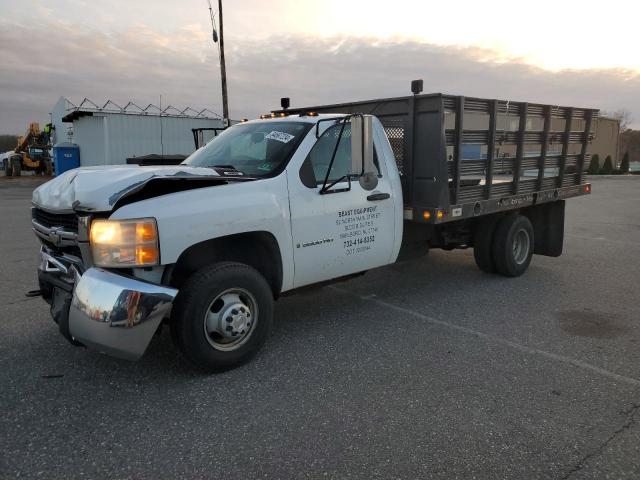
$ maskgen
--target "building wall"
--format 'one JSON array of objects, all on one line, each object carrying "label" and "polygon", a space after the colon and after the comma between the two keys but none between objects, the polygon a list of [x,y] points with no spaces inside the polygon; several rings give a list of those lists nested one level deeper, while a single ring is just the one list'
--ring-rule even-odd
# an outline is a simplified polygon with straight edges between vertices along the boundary
[{"label": "building wall", "polygon": [[73,142],[79,146],[81,166],[87,166],[106,165],[105,137],[104,133],[103,118],[96,116],[84,116],[73,122]]},{"label": "building wall", "polygon": [[619,159],[621,160],[625,153],[629,153],[629,160],[631,164],[635,163],[634,168],[638,169],[640,162],[640,130],[627,130],[620,135]]},{"label": "building wall", "polygon": [[619,121],[614,119],[603,117],[599,117],[596,122],[594,138],[589,148],[590,155],[598,154],[600,161],[600,165],[602,166],[607,156],[611,156],[615,166],[620,162],[619,153],[619,146],[620,128]]},{"label": "building wall", "polygon": [[72,125],[69,123],[62,122],[62,118],[68,113],[68,110],[73,107],[70,102],[64,97],[60,97],[59,99],[52,109],[51,116],[52,125],[55,127],[53,131],[51,142],[54,145],[61,143],[69,142],[70,140],[68,133],[72,130]]},{"label": "building wall", "polygon": [[83,116],[73,121],[73,142],[79,145],[81,166],[125,164],[127,158],[152,154],[174,155],[173,154],[190,155],[195,149],[191,128],[221,127],[221,120],[157,116],[95,112],[91,115]]}]

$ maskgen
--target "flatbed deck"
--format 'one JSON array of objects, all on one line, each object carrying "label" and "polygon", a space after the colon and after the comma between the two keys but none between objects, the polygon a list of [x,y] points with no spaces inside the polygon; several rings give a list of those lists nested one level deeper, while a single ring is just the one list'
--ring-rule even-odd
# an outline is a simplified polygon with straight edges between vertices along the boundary
[{"label": "flatbed deck", "polygon": [[590,193],[590,185],[584,181],[584,171],[589,162],[588,146],[594,135],[593,126],[598,114],[598,109],[569,107],[503,100],[475,98],[434,93],[292,109],[287,109],[288,113],[311,111],[322,113],[361,113],[376,115],[383,125],[390,142],[401,176],[405,208],[405,219],[420,222],[441,223],[544,203]]}]

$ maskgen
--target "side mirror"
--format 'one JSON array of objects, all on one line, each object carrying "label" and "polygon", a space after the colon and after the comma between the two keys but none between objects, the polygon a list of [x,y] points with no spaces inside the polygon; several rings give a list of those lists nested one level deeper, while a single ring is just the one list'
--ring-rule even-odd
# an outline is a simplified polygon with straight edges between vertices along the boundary
[{"label": "side mirror", "polygon": [[351,173],[354,175],[361,176],[375,171],[373,159],[373,127],[372,116],[367,115],[355,116],[351,117],[351,155],[352,160]]}]

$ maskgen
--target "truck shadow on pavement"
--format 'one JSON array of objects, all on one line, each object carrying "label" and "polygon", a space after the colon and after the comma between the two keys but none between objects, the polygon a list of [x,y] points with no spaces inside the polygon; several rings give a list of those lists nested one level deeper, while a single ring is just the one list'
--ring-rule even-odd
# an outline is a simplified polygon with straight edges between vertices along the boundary
[{"label": "truck shadow on pavement", "polygon": [[[487,275],[478,271],[469,252],[433,253],[421,260],[376,269],[357,279],[279,299],[276,303],[272,333],[265,346],[254,359],[239,368],[213,376],[223,378],[259,375],[264,371],[285,372],[289,369],[288,362],[295,362],[299,368],[317,368],[317,359],[309,355],[323,356],[328,368],[350,356],[349,345],[354,342],[373,344],[406,320],[393,311],[380,312],[380,308],[367,300],[374,297],[433,316],[453,315],[464,319],[471,306],[494,309],[498,320],[503,317],[506,324],[514,319],[511,314],[503,313],[495,302],[510,301],[513,308],[519,308],[530,299],[511,295],[534,284],[537,288],[534,300],[546,297],[564,285],[566,279],[549,268],[533,266],[526,275],[517,279],[509,279],[495,275]],[[82,348],[73,348],[61,340],[55,342],[57,367],[43,374],[54,375],[64,372],[78,378],[72,371],[81,364],[82,378],[97,373],[117,378],[119,382],[156,382],[163,385],[169,376],[175,380],[207,376],[191,367],[180,355],[172,343],[166,324],[153,338],[143,358],[136,363],[119,360]],[[625,329],[614,316],[601,316],[593,312],[573,311],[558,313],[557,329],[560,334],[608,339],[623,333]],[[53,333],[48,327],[42,336],[50,337]]]}]

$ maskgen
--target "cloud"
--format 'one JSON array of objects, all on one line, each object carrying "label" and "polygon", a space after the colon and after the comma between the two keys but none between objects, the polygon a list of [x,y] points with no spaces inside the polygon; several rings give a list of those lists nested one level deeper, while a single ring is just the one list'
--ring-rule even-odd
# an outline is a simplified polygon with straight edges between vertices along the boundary
[{"label": "cloud", "polygon": [[[302,36],[279,35],[260,40],[229,37],[226,47],[231,115],[235,118],[252,117],[277,107],[281,96],[291,96],[293,107],[408,94],[410,79],[424,78],[425,92],[441,92],[464,95],[600,108],[611,111],[623,108],[630,110],[638,125],[640,121],[640,73],[626,70],[565,70],[553,72],[529,65],[518,59],[499,58],[489,50],[429,45],[416,41],[340,37],[321,39]],[[165,105],[204,107],[220,112],[220,85],[216,47],[211,44],[208,33],[194,23],[168,34],[160,33],[142,24],[122,32],[104,33],[50,20],[31,26],[0,23],[0,42],[4,47],[0,52],[0,133],[20,133],[30,121],[46,121],[51,108],[61,94],[77,101],[87,96],[98,103],[111,99],[120,105],[132,100],[139,104],[157,103],[161,94]]]}]

